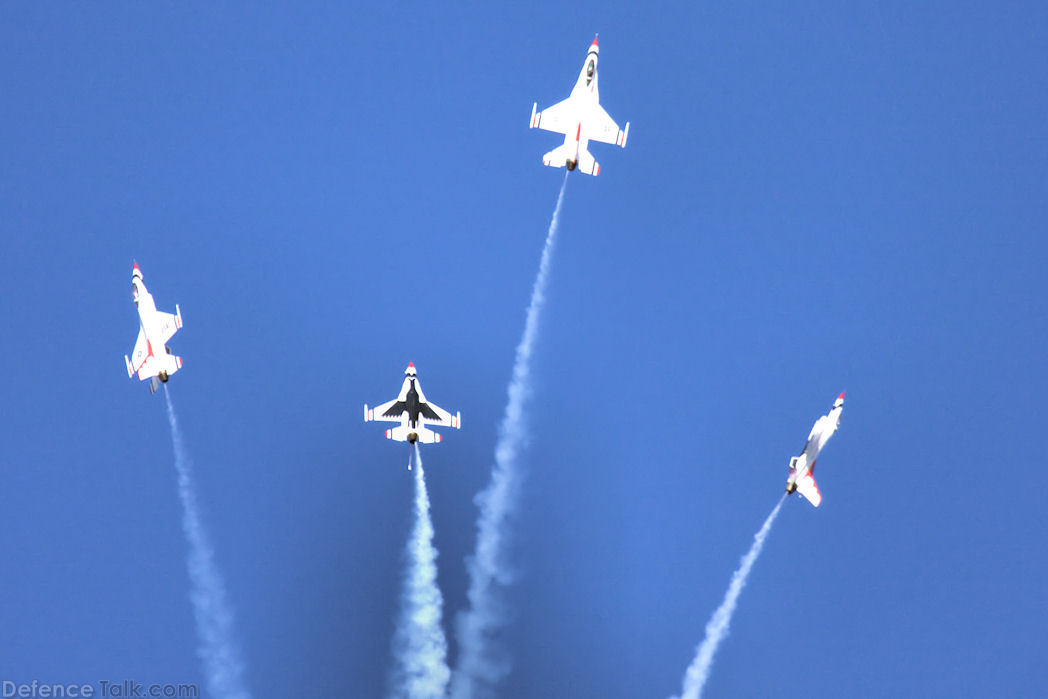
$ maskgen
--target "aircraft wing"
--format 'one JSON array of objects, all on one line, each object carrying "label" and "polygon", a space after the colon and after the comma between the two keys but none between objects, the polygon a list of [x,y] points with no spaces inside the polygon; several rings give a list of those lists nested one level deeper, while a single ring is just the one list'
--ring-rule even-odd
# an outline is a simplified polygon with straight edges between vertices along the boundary
[{"label": "aircraft wing", "polygon": [[817,508],[821,502],[822,497],[811,473],[808,473],[796,480],[797,490]]},{"label": "aircraft wing", "polygon": [[441,426],[459,428],[459,416],[451,414],[447,411],[432,403],[423,403],[420,407],[420,415],[424,418],[426,423]]},{"label": "aircraft wing", "polygon": [[827,433],[828,429],[831,435],[833,433],[827,420],[827,416],[821,416],[814,423],[806,442],[805,450],[812,446],[818,447],[825,441],[824,437],[828,439]]},{"label": "aircraft wing", "polygon": [[624,147],[628,130],[628,122],[626,131],[620,130],[617,124],[598,103],[584,123],[584,131],[590,140],[617,145]]},{"label": "aircraft wing", "polygon": [[402,416],[407,409],[407,404],[405,401],[394,399],[369,410],[367,416],[367,420],[400,422]]},{"label": "aircraft wing", "polygon": [[159,326],[162,338],[162,342],[166,343],[182,326],[182,322],[180,310],[176,304],[176,314],[172,314],[158,311],[156,314],[156,322]]},{"label": "aircraft wing", "polygon": [[130,368],[135,372],[140,372],[145,364],[149,354],[148,342],[143,328],[140,327],[140,331],[137,338],[131,358]]},{"label": "aircraft wing", "polygon": [[568,98],[542,111],[535,111],[536,104],[533,108],[533,112],[530,124],[531,128],[537,128],[565,135],[576,132],[579,122],[576,108],[572,100]]},{"label": "aircraft wing", "polygon": [[837,430],[839,425],[839,421],[833,419],[829,414],[818,419],[813,427],[809,437],[809,443],[814,443],[817,447],[817,451],[820,451]]}]

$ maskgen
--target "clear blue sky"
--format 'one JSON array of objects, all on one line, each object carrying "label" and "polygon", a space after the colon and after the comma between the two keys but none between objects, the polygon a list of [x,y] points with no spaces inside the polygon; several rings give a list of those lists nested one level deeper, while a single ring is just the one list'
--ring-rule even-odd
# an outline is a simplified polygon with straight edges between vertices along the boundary
[{"label": "clear blue sky", "polygon": [[133,257],[163,310],[179,302],[186,325],[171,343],[186,365],[170,382],[257,696],[377,697],[384,691],[413,492],[404,449],[361,420],[362,405],[392,398],[411,359],[431,400],[462,413],[464,428],[425,452],[447,612],[463,608],[478,492],[487,482],[515,344],[562,172],[539,164],[558,136],[527,129],[530,108],[567,97],[594,32],[601,32],[601,101],[616,120],[632,122],[628,148],[594,144],[600,178],[570,177],[537,356],[526,479],[512,552],[518,575],[505,642],[516,662],[502,697],[663,697],[673,693],[739,558],[784,487],[787,462],[841,389],[849,393],[841,427],[818,462],[823,507],[790,500],[757,564],[707,686],[709,696],[1034,696],[1048,687],[1044,435],[1048,189],[1048,10],[1043,3],[739,3],[407,4],[373,7],[235,3],[4,4],[0,9],[0,449],[0,674],[4,679],[202,681],[197,660],[169,433],[161,402],[123,370],[138,328],[129,285]]}]

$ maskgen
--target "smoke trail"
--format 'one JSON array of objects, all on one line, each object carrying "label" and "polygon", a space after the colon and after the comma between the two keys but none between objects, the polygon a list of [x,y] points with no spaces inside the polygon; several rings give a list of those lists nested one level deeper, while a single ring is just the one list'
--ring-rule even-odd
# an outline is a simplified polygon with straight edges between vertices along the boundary
[{"label": "smoke trail", "polygon": [[484,687],[488,691],[509,672],[509,662],[491,647],[491,640],[505,617],[496,598],[498,585],[504,586],[511,582],[502,561],[506,521],[513,511],[520,478],[517,468],[517,457],[526,436],[524,405],[529,393],[530,362],[538,330],[539,317],[545,300],[545,290],[567,178],[565,173],[546,238],[526,317],[524,332],[517,347],[504,415],[500,427],[495,452],[495,462],[488,487],[476,496],[475,501],[479,508],[476,549],[467,564],[471,580],[468,595],[470,609],[457,618],[458,657],[450,696],[463,699],[474,696]]},{"label": "smoke trail", "polygon": [[178,491],[183,508],[182,527],[189,547],[187,565],[192,588],[190,596],[193,606],[198,638],[197,654],[204,665],[209,695],[218,699],[251,699],[243,680],[243,665],[233,632],[233,615],[227,600],[223,581],[214,561],[214,553],[201,520],[189,457],[184,445],[170,395],[165,385],[165,394],[178,478]]},{"label": "smoke trail", "polygon": [[444,696],[451,673],[446,661],[447,645],[442,625],[443,598],[437,583],[437,551],[433,545],[434,532],[430,515],[430,506],[419,445],[415,443],[415,504],[416,522],[407,547],[408,568],[402,593],[402,609],[393,643],[397,667],[394,673],[392,696],[410,699],[438,699]]},{"label": "smoke trail", "polygon": [[756,535],[750,550],[741,560],[740,565],[733,575],[723,602],[706,625],[706,635],[684,677],[681,699],[698,699],[709,674],[714,655],[720,642],[727,636],[732,615],[738,599],[753,565],[761,552],[765,540],[786,498],[784,494]]}]

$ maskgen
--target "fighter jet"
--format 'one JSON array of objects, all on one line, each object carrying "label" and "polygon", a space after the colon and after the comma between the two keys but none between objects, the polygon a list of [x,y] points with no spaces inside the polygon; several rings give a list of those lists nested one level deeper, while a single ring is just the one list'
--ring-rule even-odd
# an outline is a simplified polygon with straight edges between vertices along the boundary
[{"label": "fighter jet", "polygon": [[171,354],[170,348],[165,344],[183,325],[179,307],[176,303],[176,314],[158,311],[153,298],[144,285],[142,272],[135,261],[132,274],[132,295],[138,310],[140,321],[140,330],[131,358],[124,355],[129,378],[137,372],[140,380],[150,379],[150,392],[155,394],[160,382],[167,382],[170,376],[182,367],[182,358]]},{"label": "fighter jet", "polygon": [[364,405],[364,422],[375,421],[400,422],[399,426],[385,431],[386,437],[396,441],[407,441],[412,444],[419,442],[427,444],[441,442],[441,435],[427,428],[427,424],[461,429],[460,413],[453,414],[427,401],[421,389],[414,364],[410,362],[405,372],[405,378],[399,396],[395,399],[374,408]]},{"label": "fighter jet", "polygon": [[537,103],[533,104],[530,126],[565,135],[564,144],[543,156],[543,164],[552,167],[565,167],[595,176],[599,174],[600,166],[586,148],[591,140],[625,147],[630,123],[621,131],[616,123],[599,104],[598,83],[598,41],[596,37],[590,46],[585,62],[570,96],[566,99],[542,111],[537,111]]},{"label": "fighter jet", "polygon": [[844,391],[836,400],[828,414],[819,418],[815,423],[800,454],[790,459],[789,472],[786,490],[787,495],[797,490],[817,508],[821,502],[822,497],[812,475],[816,460],[822,449],[839,426],[844,400]]}]

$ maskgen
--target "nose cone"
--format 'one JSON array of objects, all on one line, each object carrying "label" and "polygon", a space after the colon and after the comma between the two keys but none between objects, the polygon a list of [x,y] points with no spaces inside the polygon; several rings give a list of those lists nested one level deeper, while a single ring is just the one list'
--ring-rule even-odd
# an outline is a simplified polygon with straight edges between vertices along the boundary
[{"label": "nose cone", "polygon": [[590,47],[590,52],[599,52],[598,39],[599,35],[596,35]]},{"label": "nose cone", "polygon": [[416,370],[413,362],[409,362],[409,364],[405,372],[405,376],[416,376]]},{"label": "nose cone", "polygon": [[137,266],[137,261],[133,261],[133,268],[132,273],[133,277],[137,277],[142,278],[142,273],[138,265]]}]

